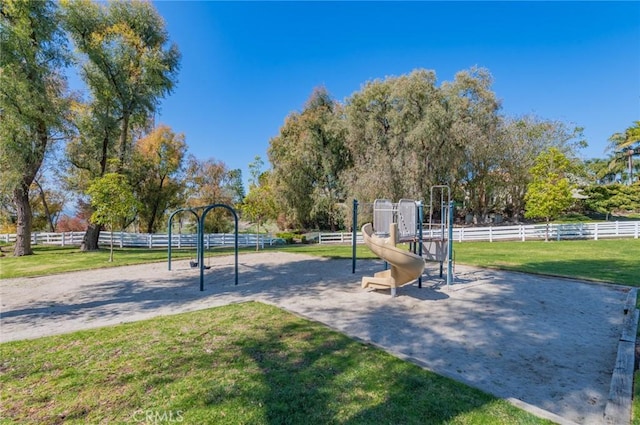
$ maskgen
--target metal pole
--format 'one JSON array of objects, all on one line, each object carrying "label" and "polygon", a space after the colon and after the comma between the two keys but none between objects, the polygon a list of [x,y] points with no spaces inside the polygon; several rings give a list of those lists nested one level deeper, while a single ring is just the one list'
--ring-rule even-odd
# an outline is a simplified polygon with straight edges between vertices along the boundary
[{"label": "metal pole", "polygon": [[235,284],[237,287],[238,283],[238,271],[239,273],[238,266],[238,217],[235,211],[236,210],[230,209],[234,217],[235,225],[235,238],[234,242],[235,246],[234,250],[235,264]]},{"label": "metal pole", "polygon": [[448,227],[449,225],[448,232],[448,257],[447,280],[447,286],[449,287],[452,281],[453,267],[453,219],[454,215],[453,213],[454,205],[454,201],[449,201],[448,222],[449,220]]},{"label": "metal pole", "polygon": [[198,225],[198,233],[197,237],[198,241],[197,243],[198,247],[198,264],[200,272],[200,291],[204,291],[204,251],[203,247],[204,243],[204,222],[205,216],[204,212],[200,218],[199,216]]},{"label": "metal pole", "polygon": [[357,233],[357,226],[358,228],[357,220],[358,202],[355,198],[353,201],[353,206],[352,229],[352,273],[354,274],[356,270],[356,255]]},{"label": "metal pole", "polygon": [[171,271],[171,266],[172,246],[172,224],[173,214],[169,217],[168,224],[168,270]]},{"label": "metal pole", "polygon": [[[238,216],[236,212],[233,208],[228,205],[224,204],[213,204],[205,207],[202,216],[202,220],[203,224],[206,216],[210,210],[216,208],[221,207],[227,209],[233,215],[234,219],[235,226],[234,245],[234,256],[235,262],[234,266],[235,272],[235,285],[238,285],[238,273],[239,269],[238,262]],[[201,275],[201,289],[202,287],[203,283],[202,272]]]},{"label": "metal pole", "polygon": [[[423,254],[423,223],[422,225],[423,217],[423,205],[421,201],[418,201],[418,243],[419,245],[418,252],[421,258]],[[418,280],[418,287],[422,289],[422,274]]]}]

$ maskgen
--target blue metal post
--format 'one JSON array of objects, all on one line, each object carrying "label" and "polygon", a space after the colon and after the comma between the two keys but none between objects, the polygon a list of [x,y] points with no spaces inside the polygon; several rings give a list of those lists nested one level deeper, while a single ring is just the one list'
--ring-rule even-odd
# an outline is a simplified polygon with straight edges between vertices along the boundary
[{"label": "blue metal post", "polygon": [[454,213],[453,215],[454,207],[454,201],[449,201],[449,217],[448,240],[448,257],[447,280],[447,286],[449,287],[452,281],[453,269],[453,221]]},{"label": "blue metal post", "polygon": [[[235,210],[231,207],[227,205],[223,204],[215,204],[205,207],[200,220],[202,224],[202,229],[204,229],[204,221],[208,212],[212,209],[219,207],[224,208],[231,212],[234,218],[235,226],[234,248],[235,268],[235,285],[238,285],[238,220],[238,216]],[[203,291],[204,289],[203,283],[204,265],[204,256],[202,253],[200,263],[200,290]],[[202,241],[202,245],[204,245],[203,242],[203,236],[201,236]]]},{"label": "blue metal post", "polygon": [[169,239],[168,244],[168,270],[171,271],[172,251],[172,223],[174,216],[182,212],[187,211],[191,212],[196,218],[196,221],[199,222],[199,218],[196,212],[189,208],[182,208],[173,212],[170,216],[168,222],[168,235]]},{"label": "blue metal post", "polygon": [[357,231],[358,225],[357,220],[358,206],[358,202],[355,198],[353,201],[353,206],[352,229],[352,273],[355,273],[356,269],[356,255],[357,235]]},{"label": "blue metal post", "polygon": [[198,233],[197,237],[198,255],[198,263],[200,275],[200,291],[204,291],[204,229],[204,220],[207,215],[203,212],[202,216],[198,219]]},{"label": "blue metal post", "polygon": [[168,221],[168,270],[171,271],[172,248],[172,220],[175,213],[170,216],[170,217]]},{"label": "blue metal post", "polygon": [[[419,246],[418,248],[418,252],[421,258],[423,255],[423,205],[421,201],[418,201],[418,242]],[[422,274],[418,280],[418,287],[422,289]]]}]

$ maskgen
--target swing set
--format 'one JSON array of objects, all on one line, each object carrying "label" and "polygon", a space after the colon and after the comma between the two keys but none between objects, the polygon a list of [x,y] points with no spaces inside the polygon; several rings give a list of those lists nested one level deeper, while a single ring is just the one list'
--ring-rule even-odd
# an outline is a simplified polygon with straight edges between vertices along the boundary
[{"label": "swing set", "polygon": [[215,208],[223,208],[229,211],[234,216],[234,248],[235,270],[235,285],[238,285],[238,215],[234,208],[225,204],[213,204],[205,206],[179,209],[171,213],[168,222],[168,270],[171,271],[172,251],[173,240],[172,235],[172,225],[174,217],[180,213],[187,212],[193,214],[197,222],[196,259],[190,261],[190,267],[199,267],[200,283],[200,291],[204,291],[204,270],[211,267],[204,264],[204,221],[209,211]]}]

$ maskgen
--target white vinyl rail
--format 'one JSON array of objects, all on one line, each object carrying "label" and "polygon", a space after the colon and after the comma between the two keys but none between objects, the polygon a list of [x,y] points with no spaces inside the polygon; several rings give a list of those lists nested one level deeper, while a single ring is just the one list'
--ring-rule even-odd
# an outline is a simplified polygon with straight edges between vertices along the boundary
[{"label": "white vinyl rail", "polygon": [[[129,233],[125,232],[113,232],[113,245],[119,247],[162,248],[168,248],[168,234]],[[77,246],[81,244],[85,232],[65,232],[55,233],[33,232],[31,236],[31,244],[38,245]],[[258,242],[262,247],[276,243],[277,239],[270,235],[260,234],[248,234],[240,233],[238,237],[238,245],[243,246],[255,246]],[[204,243],[205,249],[216,247],[234,246],[234,233],[229,233],[204,234]],[[197,243],[197,234],[172,234],[172,248],[195,248]],[[99,237],[99,244],[108,246],[111,242],[111,233],[107,231],[102,231]],[[0,234],[0,242],[11,243],[15,242],[16,234]]]},{"label": "white vinyl rail", "polygon": [[[617,221],[613,222],[549,224],[549,239],[556,240],[583,239],[632,238],[638,239],[640,235],[640,221]],[[534,240],[545,240],[546,224],[533,224],[529,225],[500,226],[478,227],[453,227],[453,238],[454,242],[485,241],[493,242],[498,241],[517,240],[521,241]],[[319,243],[328,244],[351,243],[352,233],[320,233],[319,238]],[[424,230],[422,236],[438,238],[442,233],[438,230],[434,230],[431,236],[428,230]],[[358,232],[357,239],[358,243],[362,243],[362,236]]]},{"label": "white vinyl rail", "polygon": [[[556,240],[583,239],[633,238],[638,239],[640,235],[640,221],[617,221],[608,222],[549,224],[549,239]],[[545,240],[546,224],[533,224],[527,225],[476,227],[453,227],[453,241],[458,242],[478,241]],[[113,232],[113,246],[124,247],[168,248],[168,234],[156,234]],[[33,232],[31,236],[32,244],[67,246],[76,246],[81,244],[85,232],[69,232],[55,233]],[[238,241],[240,246],[256,246],[256,238],[261,246],[272,245],[282,241],[272,235],[262,234],[238,234]],[[229,233],[204,234],[205,248],[234,246],[234,234]],[[320,233],[318,239],[319,244],[350,244],[352,240],[352,232],[337,232],[335,233]],[[173,234],[172,239],[172,248],[188,248],[196,246],[196,234]],[[110,243],[111,232],[104,231],[100,233],[99,243],[105,245]],[[0,234],[0,242],[14,243],[16,238],[16,234]],[[424,237],[441,237],[441,232],[436,229],[431,236],[428,230],[423,231]],[[358,244],[363,243],[362,233],[356,235]]]}]

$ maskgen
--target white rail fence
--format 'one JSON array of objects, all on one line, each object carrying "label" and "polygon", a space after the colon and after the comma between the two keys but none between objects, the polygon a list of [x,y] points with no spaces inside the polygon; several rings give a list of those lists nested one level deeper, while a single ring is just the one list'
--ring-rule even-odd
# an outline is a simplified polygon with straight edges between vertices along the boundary
[{"label": "white rail fence", "polygon": [[[113,243],[115,247],[168,248],[168,234],[156,234],[113,232]],[[82,242],[85,232],[72,232],[50,233],[34,232],[31,236],[31,244],[36,245],[79,246]],[[243,246],[253,246],[257,243],[263,247],[277,243],[282,240],[264,234],[238,234],[238,245]],[[204,234],[204,241],[205,249],[234,245],[234,234],[230,233]],[[172,248],[195,248],[197,244],[197,234],[172,234]],[[99,244],[107,246],[111,243],[111,233],[107,231],[102,231],[99,237]],[[13,243],[16,238],[16,234],[0,234],[0,242]]]},{"label": "white rail fence", "polygon": [[[583,239],[632,238],[638,239],[640,235],[640,221],[549,224],[549,239],[556,240]],[[544,240],[547,229],[545,224],[527,225],[478,227],[457,227],[453,229],[453,239],[457,242],[477,241]],[[153,234],[113,232],[114,247],[168,248],[168,234]],[[85,232],[43,233],[33,232],[31,244],[72,246],[81,244]],[[271,235],[259,234],[238,234],[238,241],[240,246],[256,246],[256,239],[261,246],[271,245],[282,243],[282,240]],[[228,233],[204,234],[205,248],[234,246],[234,234]],[[351,243],[353,234],[349,232],[320,233],[318,239],[320,244],[344,244]],[[172,248],[194,248],[197,242],[195,234],[172,234]],[[100,233],[99,244],[110,245],[111,233],[105,231]],[[16,234],[0,234],[0,242],[11,243],[15,241]],[[426,237],[438,237],[442,231],[425,229],[422,234]],[[363,243],[362,233],[357,232],[357,244]]]},{"label": "white rail fence", "polygon": [[[575,223],[565,224],[549,224],[549,239],[556,240],[583,239],[630,238],[638,239],[640,235],[640,221]],[[453,240],[457,242],[516,240],[524,241],[531,240],[544,240],[547,231],[546,224],[534,224],[530,225],[499,226],[481,227],[453,227]],[[351,243],[352,233],[320,233],[318,243],[329,244]],[[424,228],[423,233],[424,237],[437,237],[441,235],[441,230],[431,230]],[[362,236],[358,232],[357,239],[358,243],[362,243]]]}]

